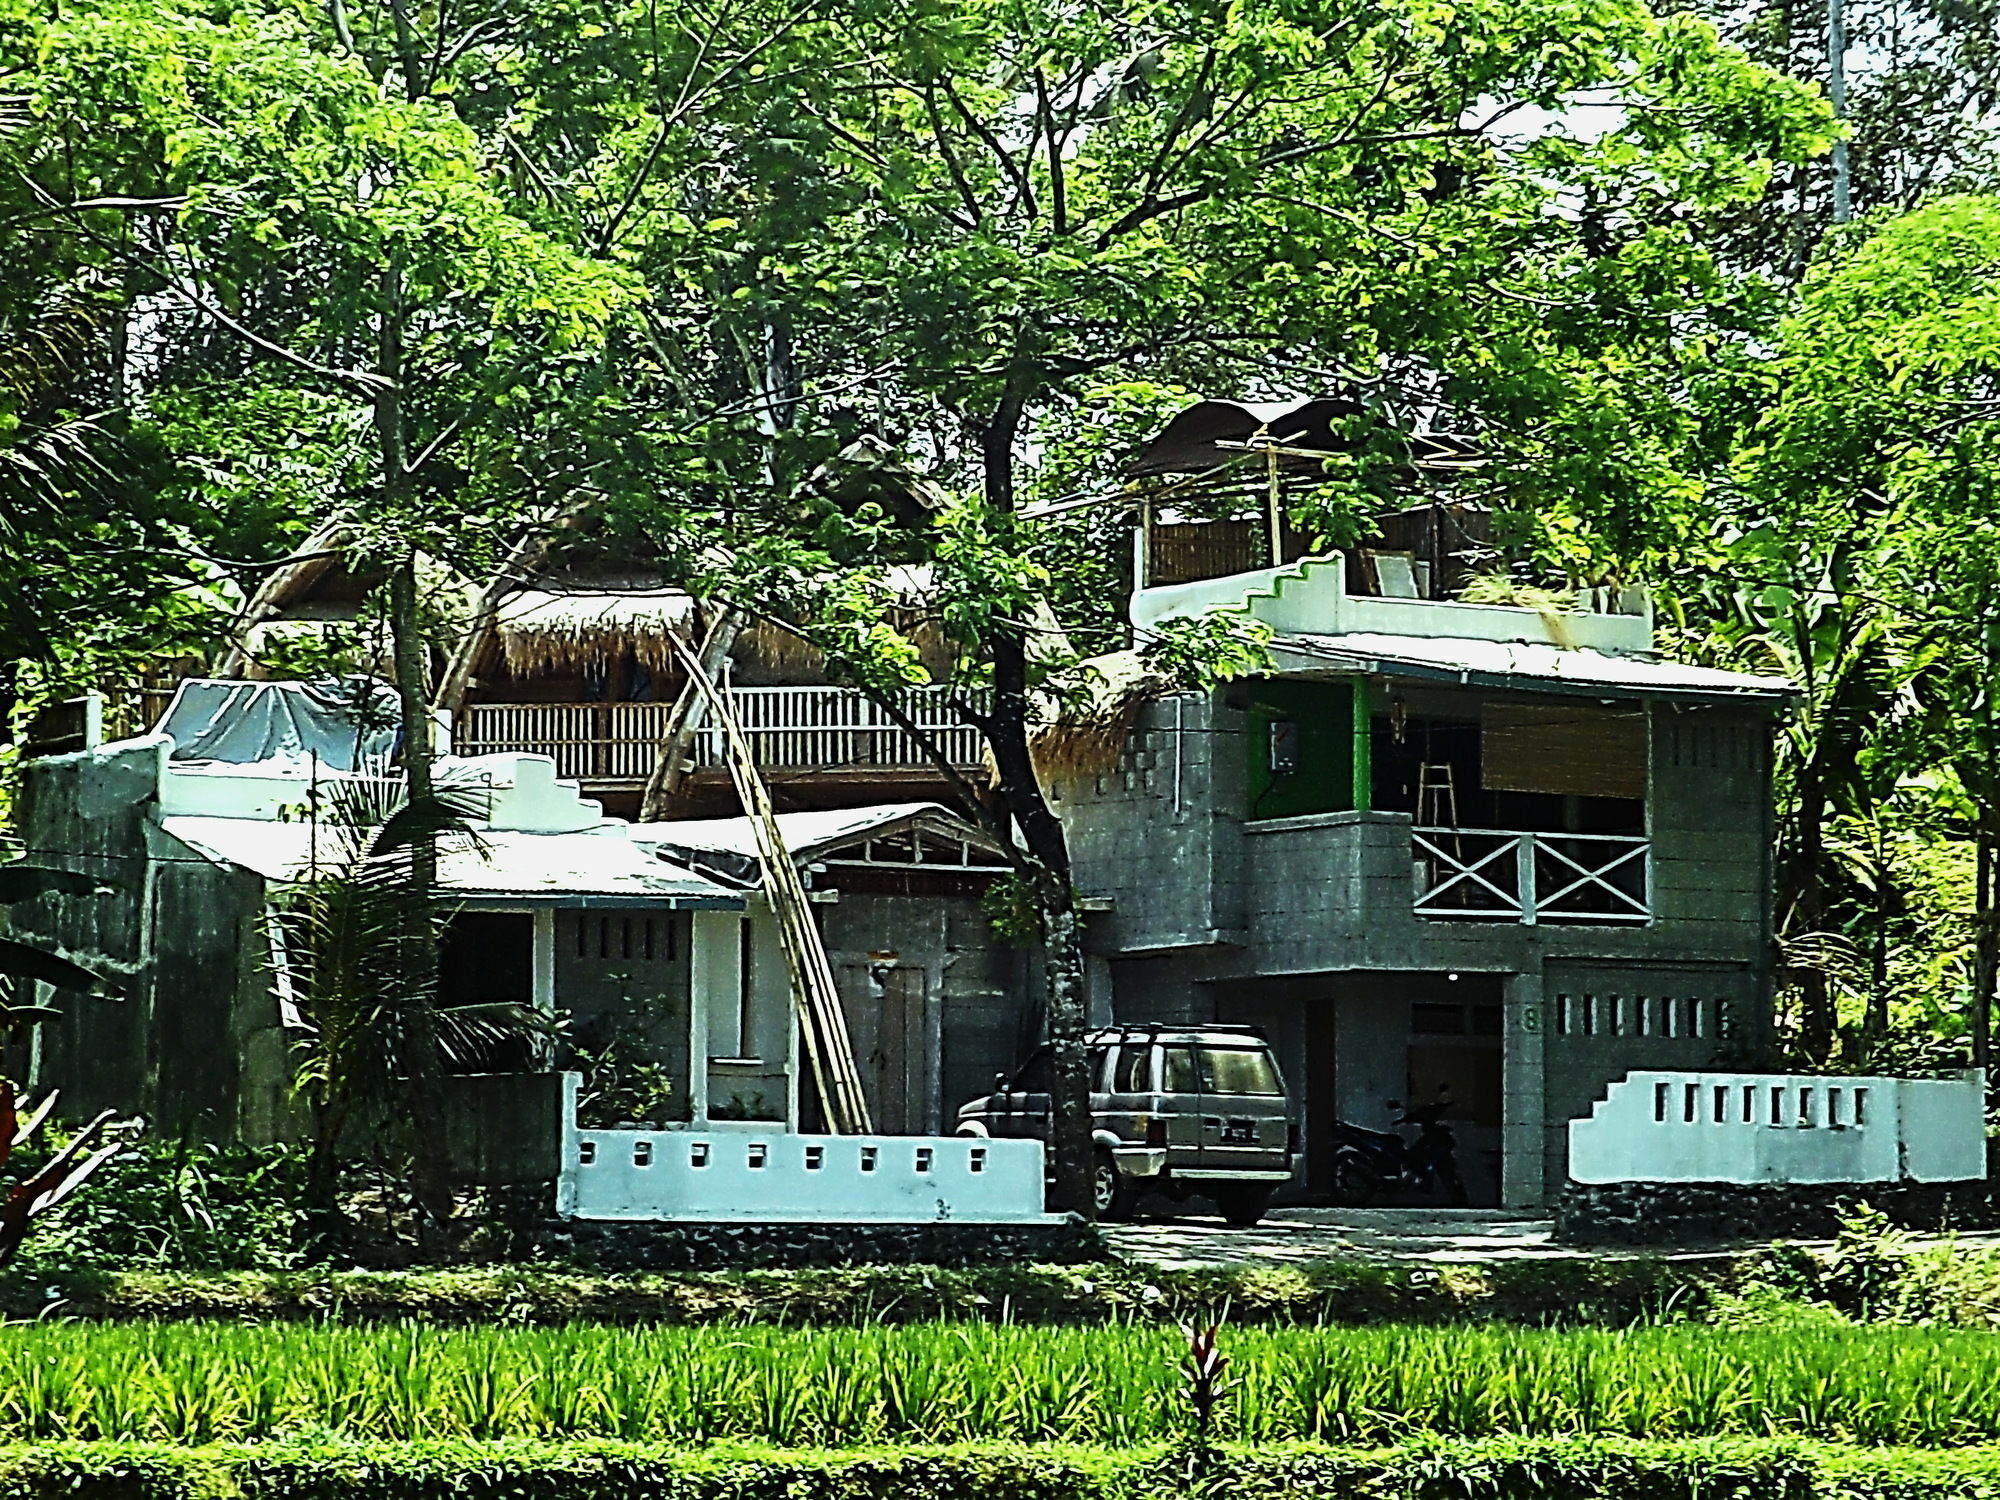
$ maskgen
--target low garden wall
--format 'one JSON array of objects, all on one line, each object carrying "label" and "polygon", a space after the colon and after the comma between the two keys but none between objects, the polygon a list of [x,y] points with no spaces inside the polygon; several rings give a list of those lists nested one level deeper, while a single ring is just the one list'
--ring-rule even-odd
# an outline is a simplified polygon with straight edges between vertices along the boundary
[{"label": "low garden wall", "polygon": [[1569,1243],[1607,1245],[1723,1244],[1782,1238],[1832,1238],[1838,1233],[1842,1216],[1864,1201],[1903,1227],[1928,1231],[1993,1227],[2000,1219],[1987,1180],[1976,1179],[1956,1182],[1794,1183],[1664,1182],[1568,1183],[1555,1208],[1555,1237]]},{"label": "low garden wall", "polygon": [[1568,1124],[1570,1177],[1582,1184],[1651,1183],[1831,1184],[1968,1181],[1985,1173],[1984,1075],[1975,1071],[1949,1079],[1637,1070],[1613,1085],[1588,1116]]},{"label": "low garden wall", "polygon": [[565,1073],[557,1212],[565,1219],[739,1225],[1047,1225],[1057,1221],[1044,1211],[1044,1152],[1040,1142],[967,1137],[800,1135],[774,1125],[743,1126],[721,1123],[678,1130],[582,1130],[576,1123],[579,1076]]}]

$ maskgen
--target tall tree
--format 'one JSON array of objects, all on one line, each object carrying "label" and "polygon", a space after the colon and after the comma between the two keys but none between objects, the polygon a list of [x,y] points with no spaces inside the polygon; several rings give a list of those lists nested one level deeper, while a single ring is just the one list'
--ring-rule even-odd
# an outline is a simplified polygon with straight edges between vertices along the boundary
[{"label": "tall tree", "polygon": [[[1975,959],[1965,1007],[1971,1059],[1982,1067],[1990,1061],[1991,1013],[2000,957],[2000,649],[2000,306],[2000,199],[1952,197],[1835,243],[1813,275],[1767,366],[1762,418],[1743,468],[1752,501],[1795,549],[1822,558],[1845,556],[1851,564],[1818,580],[1819,608],[1869,618],[1892,648],[1874,669],[1876,689],[1896,711],[1875,714],[1878,732],[1847,769],[1879,759],[1929,799],[1936,788],[1913,784],[1943,773],[1973,848]],[[1853,802],[1820,783],[1799,817]],[[1886,738],[1878,730],[1894,717],[1914,731]]]},{"label": "tall tree", "polygon": [[545,390],[559,403],[602,348],[606,326],[638,294],[634,277],[611,261],[530,225],[493,181],[477,134],[447,104],[424,97],[407,73],[393,89],[359,57],[324,46],[303,13],[280,6],[216,15],[176,4],[108,0],[17,20],[7,43],[36,58],[28,107],[37,132],[63,146],[16,165],[39,210],[144,293],[124,310],[129,325],[151,324],[172,353],[138,372],[139,402],[190,364],[193,345],[222,351],[206,370],[279,372],[297,389],[331,399],[327,419],[357,418],[374,449],[343,501],[353,552],[387,570],[409,798],[415,813],[402,993],[419,1196],[434,1218],[449,1211],[434,1023],[436,860],[428,654],[415,599],[419,555],[459,560],[519,522],[524,501],[494,468],[523,460],[514,412]]},{"label": "tall tree", "polygon": [[[1060,649],[1045,653],[1046,529],[1022,511],[1052,429],[1092,391],[1141,380],[1218,392],[1354,389],[1390,431],[1444,405],[1491,444],[1490,493],[1531,524],[1552,556],[1596,569],[1691,529],[1689,384],[1764,309],[1694,242],[1691,220],[1762,192],[1772,163],[1825,144],[1824,108],[1718,42],[1707,25],[1614,1],[1558,9],[1502,0],[1438,11],[1428,5],[1066,8],[1028,0],[981,0],[937,9],[854,4],[827,65],[771,94],[764,128],[711,199],[700,277],[682,284],[689,350],[759,347],[767,329],[783,327],[800,391],[777,471],[751,402],[684,439],[669,504],[644,506],[664,542],[725,529],[736,545],[735,591],[769,612],[795,617],[814,580],[862,562],[927,561],[964,679],[991,695],[972,710],[989,743],[998,798],[1019,841],[1046,940],[1061,1198],[1080,1207],[1088,1161],[1081,957],[1067,843],[1032,763],[1031,739]],[[806,475],[860,434],[945,485],[949,505],[911,510],[890,486],[867,498],[811,493]],[[852,611],[847,653],[859,678],[900,678],[913,654],[879,612]],[[1365,475],[1351,474],[1309,520],[1324,534],[1364,525],[1373,497]],[[1563,111],[1583,95],[1626,105],[1621,124],[1602,134],[1566,128]]]}]

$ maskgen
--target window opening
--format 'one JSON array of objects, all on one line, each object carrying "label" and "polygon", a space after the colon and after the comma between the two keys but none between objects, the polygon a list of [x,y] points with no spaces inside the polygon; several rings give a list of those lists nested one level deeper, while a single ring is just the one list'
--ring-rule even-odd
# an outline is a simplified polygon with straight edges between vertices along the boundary
[{"label": "window opening", "polygon": [[1205,1047],[1198,1050],[1199,1072],[1202,1092],[1215,1094],[1281,1097],[1282,1091],[1276,1069],[1268,1053],[1260,1049]]}]

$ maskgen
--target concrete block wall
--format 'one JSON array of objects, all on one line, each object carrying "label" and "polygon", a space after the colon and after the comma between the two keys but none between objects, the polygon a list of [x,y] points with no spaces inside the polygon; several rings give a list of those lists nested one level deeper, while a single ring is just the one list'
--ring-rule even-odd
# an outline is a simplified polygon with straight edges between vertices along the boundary
[{"label": "concrete block wall", "polygon": [[121,998],[108,1000],[56,992],[46,998],[61,1015],[42,1024],[35,1087],[61,1089],[65,1116],[87,1116],[105,1108],[144,1115],[160,1130],[213,1138],[272,1139],[292,1123],[276,1096],[289,1088],[291,1063],[277,1028],[261,925],[263,882],[247,872],[223,869],[162,834],[149,820],[170,742],[151,736],[24,766],[17,827],[37,859],[99,877],[107,888],[90,895],[52,895],[11,907],[8,920],[22,936],[51,946],[113,979]]},{"label": "concrete block wall", "polygon": [[1886,1077],[1700,1072],[1636,1071],[1612,1086],[1588,1117],[1570,1122],[1570,1176],[1579,1182],[1834,1183],[1970,1181],[1985,1174],[1984,1076],[1975,1072],[1957,1080],[1902,1080]]},{"label": "concrete block wall", "polygon": [[1771,894],[1772,795],[1770,777],[1772,727],[1768,714],[1747,709],[1655,707],[1652,712],[1649,816],[1655,929],[1669,932],[1685,947],[1733,957],[1759,955],[1768,943]]},{"label": "concrete block wall", "polygon": [[576,1075],[567,1075],[558,1211],[565,1217],[606,1220],[772,1223],[1052,1223],[1044,1212],[1043,1149],[1038,1141],[956,1137],[815,1136],[752,1128],[671,1131],[579,1130],[575,1125]]},{"label": "concrete block wall", "polygon": [[[1144,709],[1119,770],[1064,789],[1060,802],[1082,891],[1110,897],[1114,909],[1091,929],[1098,952],[1125,955],[1207,946],[1244,948],[1256,974],[1307,973],[1346,968],[1468,968],[1499,972],[1534,971],[1544,956],[1626,963],[1729,963],[1762,969],[1770,939],[1769,719],[1756,709],[1654,707],[1649,802],[1653,922],[1633,925],[1547,924],[1421,918],[1415,914],[1409,818],[1391,812],[1334,813],[1252,823],[1243,819],[1243,718],[1216,695],[1155,702]],[[1180,745],[1178,768],[1165,747]],[[1470,713],[1482,695],[1467,692]]]},{"label": "concrete block wall", "polygon": [[1569,1121],[1587,1117],[1612,1083],[1635,1070],[1703,1070],[1754,1056],[1753,1044],[1761,1037],[1762,975],[1747,965],[1641,965],[1570,960],[1548,962],[1541,978],[1545,1183],[1552,1192],[1568,1177]]},{"label": "concrete block wall", "polygon": [[1218,848],[1238,816],[1241,761],[1240,721],[1232,729],[1211,696],[1184,693],[1143,706],[1118,767],[1097,776],[1058,782],[1052,789],[1055,810],[1063,817],[1080,888],[1088,896],[1110,896],[1113,911],[1094,928],[1110,951],[1132,952],[1192,946],[1214,941],[1232,925],[1232,914],[1219,900],[1228,894],[1230,870],[1218,867]]}]

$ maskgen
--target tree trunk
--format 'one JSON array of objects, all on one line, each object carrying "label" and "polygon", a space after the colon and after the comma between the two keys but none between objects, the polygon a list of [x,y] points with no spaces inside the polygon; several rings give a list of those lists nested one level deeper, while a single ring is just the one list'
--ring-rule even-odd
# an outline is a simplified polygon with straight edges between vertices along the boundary
[{"label": "tree trunk", "polygon": [[[418,811],[412,845],[408,914],[395,984],[401,992],[395,1020],[402,1028],[401,1066],[406,1081],[415,1199],[432,1227],[450,1216],[452,1204],[442,1093],[442,1065],[434,1010],[438,986],[437,879],[433,722],[428,693],[428,648],[419,613],[415,546],[406,545],[390,574],[390,627],[409,806]],[[399,272],[393,266],[384,270],[378,369],[386,384],[373,405],[382,465],[385,509],[394,522],[402,520],[411,488],[400,395],[403,372],[403,310]]]},{"label": "tree trunk", "polygon": [[[1798,935],[1824,932],[1825,913],[1823,821],[1827,813],[1826,800],[1813,765],[1802,766],[1798,793],[1796,854],[1797,862],[1797,896],[1793,909]],[[1823,964],[1808,964],[1800,970],[1801,1014],[1799,1046],[1803,1059],[1813,1067],[1824,1067],[1831,1055],[1835,1031],[1833,994]]]},{"label": "tree trunk", "polygon": [[1972,1066],[1991,1071],[1991,1035],[1994,992],[2000,977],[2000,911],[1996,911],[1996,901],[2000,901],[2000,810],[1988,806],[1981,809],[1975,833],[1975,960],[1969,1019]]},{"label": "tree trunk", "polygon": [[[1051,1051],[1051,1146],[1053,1158],[1053,1206],[1092,1220],[1092,1128],[1084,964],[1069,853],[1062,824],[1047,802],[1031,760],[1029,730],[1031,708],[1026,621],[999,621],[988,644],[993,667],[993,706],[985,728],[995,761],[997,788],[1025,844],[1043,928],[1047,1036]],[[985,496],[996,511],[1014,510],[1014,451],[1032,372],[1017,364],[993,417],[980,434]]]}]

